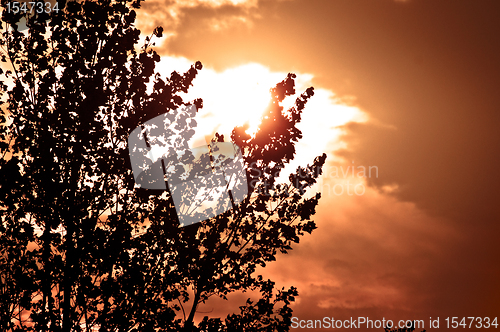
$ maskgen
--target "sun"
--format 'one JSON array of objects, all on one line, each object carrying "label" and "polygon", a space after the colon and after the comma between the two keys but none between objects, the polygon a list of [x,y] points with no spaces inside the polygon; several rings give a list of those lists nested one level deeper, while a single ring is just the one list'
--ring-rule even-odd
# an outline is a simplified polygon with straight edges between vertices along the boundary
[{"label": "sun", "polygon": [[283,79],[281,73],[272,73],[264,66],[257,64],[249,64],[229,69],[220,73],[210,70],[203,69],[193,83],[193,87],[189,91],[188,97],[195,98],[203,98],[204,106],[199,116],[197,135],[203,136],[212,135],[217,132],[228,137],[235,126],[249,125],[247,133],[252,134],[256,132],[260,123],[262,114],[268,106],[271,99],[270,88]]}]

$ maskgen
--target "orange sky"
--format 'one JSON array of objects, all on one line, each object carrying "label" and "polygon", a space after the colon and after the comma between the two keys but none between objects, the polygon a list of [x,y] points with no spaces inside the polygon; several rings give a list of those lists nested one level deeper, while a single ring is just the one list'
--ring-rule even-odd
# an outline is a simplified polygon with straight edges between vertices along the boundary
[{"label": "orange sky", "polygon": [[[205,105],[199,123],[205,118],[209,132],[213,126],[223,131],[243,120],[259,114],[267,90],[291,72],[297,73],[301,91],[312,84],[318,92],[304,112],[304,144],[299,160],[302,165],[324,150],[328,155],[328,169],[318,189],[324,193],[315,219],[319,227],[288,255],[281,257],[262,272],[282,285],[299,287],[299,296],[293,314],[301,319],[342,318],[365,316],[375,319],[404,319],[441,317],[441,324],[447,316],[500,316],[499,183],[500,69],[500,5],[497,1],[417,0],[400,1],[388,0],[176,1],[146,0],[139,14],[139,27],[145,31],[162,24],[168,33],[158,47],[164,59],[160,69],[166,74],[173,70],[184,70],[198,59],[205,65],[189,96],[205,98]],[[378,166],[378,177],[361,178],[333,174],[333,169]],[[228,303],[210,302],[202,309],[214,315],[238,307],[238,294]],[[332,192],[332,188],[345,188],[348,180],[365,188],[362,195]]]}]

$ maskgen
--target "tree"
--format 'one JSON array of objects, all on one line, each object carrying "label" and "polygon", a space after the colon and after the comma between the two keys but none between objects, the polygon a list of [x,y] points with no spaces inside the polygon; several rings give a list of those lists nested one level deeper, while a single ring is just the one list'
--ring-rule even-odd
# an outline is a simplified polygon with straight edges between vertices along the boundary
[{"label": "tree", "polygon": [[[319,193],[307,198],[306,190],[316,182],[326,158],[324,154],[289,176],[289,183],[276,184],[283,167],[295,156],[294,144],[303,136],[296,127],[307,100],[314,95],[312,87],[296,98],[295,106],[285,111],[281,105],[284,98],[295,94],[293,73],[271,90],[272,101],[256,135],[248,135],[245,127],[235,127],[230,138],[242,149],[249,193],[239,205],[224,213],[190,226],[180,227],[172,198],[167,191],[160,192],[140,188],[134,181],[127,143],[128,136],[136,127],[157,116],[191,105],[202,108],[202,100],[184,102],[179,94],[187,91],[202,65],[198,61],[184,75],[174,72],[166,79],[155,73],[155,64],[161,59],[154,49],[153,38],[162,36],[161,26],[138,49],[140,31],[133,25],[140,0],[59,2],[59,12],[45,13],[27,21],[28,31],[20,32],[16,24],[22,15],[3,11],[2,56],[4,81],[0,84],[3,100],[0,122],[0,252],[0,271],[2,282],[0,293],[0,328],[6,331],[288,331],[291,320],[290,304],[298,294],[296,288],[276,289],[274,282],[254,273],[256,268],[274,260],[278,252],[286,253],[301,236],[317,228],[311,218],[320,197]],[[261,293],[259,300],[249,300],[236,312],[223,319],[194,319],[198,305],[212,296],[225,298],[230,292],[252,290]],[[184,121],[178,129],[191,134],[196,121]],[[226,138],[217,134],[212,142],[223,142]]]}]

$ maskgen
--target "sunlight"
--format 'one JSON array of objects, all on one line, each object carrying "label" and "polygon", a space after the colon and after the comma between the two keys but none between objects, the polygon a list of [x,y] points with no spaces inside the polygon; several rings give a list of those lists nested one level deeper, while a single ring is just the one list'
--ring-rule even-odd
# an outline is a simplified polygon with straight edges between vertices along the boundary
[{"label": "sunlight", "polygon": [[[224,134],[227,140],[234,126],[240,126],[248,123],[250,127],[247,132],[252,135],[257,129],[263,112],[270,102],[270,88],[287,76],[283,73],[272,73],[265,67],[259,64],[252,63],[218,72],[212,69],[204,67],[199,73],[188,93],[184,95],[186,101],[202,97],[204,106],[200,111],[197,118],[198,126],[192,144],[204,144],[206,135],[212,137],[215,133]],[[158,70],[165,77],[174,70],[182,73],[190,67],[194,61],[185,59],[167,57],[161,60]]]},{"label": "sunlight", "polygon": [[217,132],[225,134],[229,134],[236,125],[242,125],[246,123],[250,125],[247,133],[251,134],[255,133],[258,127],[262,113],[266,108],[270,101],[269,89],[282,79],[280,73],[270,73],[268,69],[258,64],[248,64],[240,67],[228,69],[221,74],[209,69],[203,69],[189,93],[188,97],[203,96],[204,106],[199,124],[199,128],[206,134],[213,134]]},{"label": "sunlight", "polygon": [[[200,71],[188,93],[183,96],[185,101],[202,98],[204,106],[199,112],[196,119],[198,124],[195,135],[190,142],[190,146],[194,147],[206,144],[206,137],[212,137],[217,132],[224,135],[227,141],[233,128],[248,123],[249,125],[248,134],[254,134],[258,128],[262,114],[270,102],[270,89],[287,77],[287,72],[274,72],[265,66],[257,63],[250,63],[218,72],[210,68],[205,67]],[[325,152],[329,155],[329,162],[335,159],[332,152],[345,146],[340,138],[344,131],[339,127],[349,122],[364,122],[368,120],[367,115],[355,106],[350,106],[345,103],[331,91],[316,87],[315,94],[309,101],[302,115],[302,121],[297,126],[303,133],[303,137],[296,146],[297,156],[288,167],[288,171],[292,171],[299,165],[303,165],[310,162],[317,156]],[[168,57],[163,57],[158,66],[157,70],[165,77],[175,70],[182,74],[195,62],[184,58]],[[294,104],[296,98],[312,85],[313,75],[304,73],[296,73],[296,95],[285,98],[283,105],[285,110]]]},{"label": "sunlight", "polygon": [[[270,102],[270,89],[286,78],[288,73],[273,71],[266,65],[259,63],[247,63],[217,71],[205,62],[205,58],[193,59],[171,56],[162,56],[160,61],[156,66],[156,71],[165,79],[174,71],[183,74],[199,59],[203,64],[203,69],[199,71],[187,93],[181,95],[186,103],[200,97],[203,101],[203,108],[197,113],[195,134],[189,142],[190,148],[195,148],[206,144],[217,133],[224,135],[225,141],[229,141],[233,127],[248,124],[247,133],[251,135],[257,131],[263,114]],[[296,95],[285,98],[282,104],[285,110],[294,105],[296,98],[308,88],[313,85],[315,94],[308,102],[302,114],[302,121],[296,125],[302,132],[303,137],[295,146],[295,158],[286,166],[278,181],[287,182],[288,175],[296,170],[298,166],[305,166],[313,162],[314,158],[324,153],[328,154],[327,163],[342,163],[346,161],[335,155],[335,151],[348,148],[347,143],[341,138],[346,132],[343,126],[350,122],[368,122],[368,115],[356,106],[355,98],[348,96],[338,96],[331,90],[318,86],[312,74],[294,71],[296,75],[295,82]],[[203,0],[204,5],[215,7],[230,3],[237,5],[250,7],[257,2],[250,0]],[[195,2],[188,0],[174,1],[170,9],[178,13],[179,9],[195,6]],[[218,17],[214,22],[217,26],[225,23]],[[160,39],[157,43],[162,44],[165,39]]]}]

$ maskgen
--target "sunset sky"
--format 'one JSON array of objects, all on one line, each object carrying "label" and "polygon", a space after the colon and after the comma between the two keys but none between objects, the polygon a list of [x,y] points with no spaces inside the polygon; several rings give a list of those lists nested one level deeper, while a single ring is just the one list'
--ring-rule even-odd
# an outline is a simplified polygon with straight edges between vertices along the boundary
[{"label": "sunset sky", "polygon": [[[166,76],[173,70],[184,71],[198,59],[205,65],[189,94],[189,98],[204,98],[204,108],[199,112],[200,139],[216,130],[225,133],[247,121],[255,127],[269,99],[269,89],[292,72],[297,73],[297,94],[314,85],[316,94],[305,109],[302,128],[304,135],[295,163],[305,165],[324,151],[328,156],[323,177],[315,189],[324,193],[315,217],[318,229],[303,239],[290,254],[281,256],[261,272],[284,286],[298,286],[299,297],[293,307],[295,316],[301,319],[344,318],[363,316],[373,319],[425,319],[427,330],[429,317],[441,317],[441,328],[447,316],[500,316],[500,215],[499,210],[500,88],[500,5],[499,1],[415,0],[231,1],[227,0],[181,1],[146,0],[138,14],[138,27],[146,34],[159,24],[164,27],[166,36],[157,42],[157,49],[163,58],[158,70]],[[229,302],[213,301],[199,309],[213,315],[236,311],[246,298],[244,294],[231,297]],[[366,177],[357,176],[364,169]]]}]

